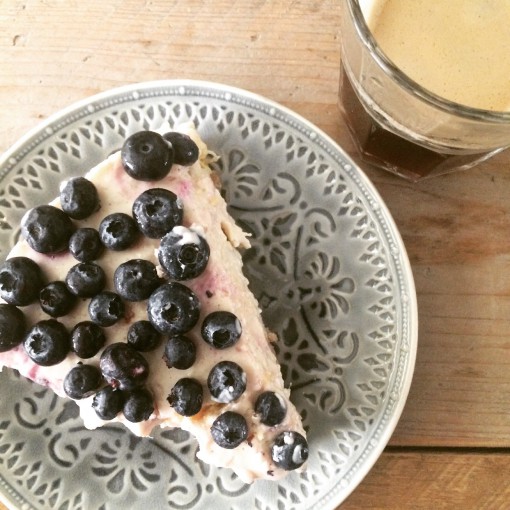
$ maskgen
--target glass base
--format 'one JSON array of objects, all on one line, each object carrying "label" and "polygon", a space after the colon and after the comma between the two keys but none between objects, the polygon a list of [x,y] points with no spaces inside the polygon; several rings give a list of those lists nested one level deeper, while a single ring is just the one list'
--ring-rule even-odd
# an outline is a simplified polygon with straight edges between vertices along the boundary
[{"label": "glass base", "polygon": [[471,154],[445,154],[421,146],[395,134],[385,129],[368,113],[356,94],[346,73],[342,66],[339,95],[339,107],[361,158],[368,163],[415,182],[424,178],[441,175],[452,172],[469,169],[502,151],[504,149],[497,149],[481,153]]}]

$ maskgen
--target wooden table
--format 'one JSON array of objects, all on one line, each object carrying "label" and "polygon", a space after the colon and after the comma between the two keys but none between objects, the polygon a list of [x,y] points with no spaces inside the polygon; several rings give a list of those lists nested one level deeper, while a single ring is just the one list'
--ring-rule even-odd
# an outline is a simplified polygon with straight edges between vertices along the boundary
[{"label": "wooden table", "polygon": [[[387,448],[363,482],[342,506],[342,510],[366,508],[391,509],[510,509],[510,152],[501,154],[476,169],[413,184],[379,170],[364,167],[393,214],[407,248],[416,280],[420,318],[419,345],[415,375],[405,412]],[[354,156],[353,148],[337,110],[339,63],[339,0],[145,0],[66,0],[0,0],[0,151],[4,151],[24,133],[51,114],[73,102],[109,88],[140,81],[173,78],[205,79],[248,89],[286,105],[316,124]]]}]

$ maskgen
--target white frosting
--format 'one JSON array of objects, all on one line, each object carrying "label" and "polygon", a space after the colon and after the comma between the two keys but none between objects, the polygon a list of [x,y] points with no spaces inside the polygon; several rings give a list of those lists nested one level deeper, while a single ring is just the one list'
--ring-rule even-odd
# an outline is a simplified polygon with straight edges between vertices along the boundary
[{"label": "white frosting", "polygon": [[[232,386],[227,386],[220,392],[218,396],[214,397],[212,397],[213,400],[220,403],[228,403],[232,401],[232,396],[234,392],[235,388]],[[246,374],[243,372],[241,376],[243,384],[244,385],[246,385]]]},{"label": "white frosting", "polygon": [[286,445],[290,445],[294,444],[294,437],[293,435],[289,433],[285,433],[284,436],[284,442]]},{"label": "white frosting", "polygon": [[194,244],[198,245],[200,242],[200,238],[198,232],[192,227],[189,228],[181,225],[173,227],[172,232],[181,237],[176,244],[180,246],[190,244]]}]

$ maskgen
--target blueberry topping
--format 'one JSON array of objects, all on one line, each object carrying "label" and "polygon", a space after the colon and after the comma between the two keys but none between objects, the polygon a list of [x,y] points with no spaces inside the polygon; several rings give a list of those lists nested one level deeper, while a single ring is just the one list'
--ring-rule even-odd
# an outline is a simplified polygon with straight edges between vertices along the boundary
[{"label": "blueberry topping", "polygon": [[108,383],[114,387],[123,390],[128,390],[143,385],[147,379],[149,372],[149,366],[145,357],[132,347],[125,343],[117,342],[106,347],[100,357],[100,369]]},{"label": "blueberry topping", "polygon": [[123,412],[126,419],[131,422],[138,422],[148,420],[154,411],[154,400],[150,391],[146,388],[135,388],[127,394],[123,408]]},{"label": "blueberry topping", "polygon": [[95,393],[100,386],[102,381],[101,371],[96,366],[79,363],[68,372],[63,381],[63,388],[66,395],[73,399],[81,399],[86,398]]},{"label": "blueberry topping", "polygon": [[146,236],[150,238],[160,238],[170,231],[173,227],[182,223],[183,215],[183,205],[181,200],[172,191],[161,188],[152,188],[142,193],[135,199],[132,209],[132,214],[140,231]]},{"label": "blueberry topping", "polygon": [[82,321],[75,325],[71,332],[71,349],[81,358],[86,359],[95,356],[106,343],[106,337],[101,327],[91,321]]},{"label": "blueberry topping", "polygon": [[257,399],[254,407],[255,413],[259,415],[261,423],[268,426],[275,426],[281,423],[285,418],[287,409],[285,399],[277,393],[271,391],[267,391],[260,394]]},{"label": "blueberry topping", "polygon": [[204,320],[201,329],[202,336],[205,341],[213,347],[217,349],[224,349],[233,346],[239,339],[242,332],[242,328],[240,322],[236,316],[230,312],[224,311],[211,312]]},{"label": "blueberry topping", "polygon": [[64,185],[60,193],[60,199],[62,210],[71,218],[80,220],[86,218],[99,209],[99,200],[97,190],[94,184],[84,177],[76,177],[67,181]]},{"label": "blueberry topping", "polygon": [[129,301],[138,301],[148,299],[154,290],[158,287],[161,282],[156,270],[155,266],[152,262],[142,259],[133,259],[119,265],[114,274],[114,285],[117,292],[120,296]]},{"label": "blueberry topping", "polygon": [[130,216],[124,213],[112,213],[104,218],[99,225],[99,233],[102,243],[109,249],[116,251],[120,251],[128,248],[137,240],[139,233],[134,219]]},{"label": "blueberry topping", "polygon": [[174,153],[174,163],[183,166],[190,166],[198,160],[199,154],[199,149],[195,142],[188,135],[177,132],[168,132],[163,135],[163,138],[172,145]]},{"label": "blueberry topping", "polygon": [[141,131],[132,135],[125,140],[121,150],[121,155],[122,163],[127,174],[134,179],[144,181],[154,181],[162,179],[169,173],[173,160],[173,149],[163,138],[160,134],[150,131]]},{"label": "blueberry topping", "polygon": [[36,364],[43,366],[49,366],[57,364],[64,360],[70,349],[70,345],[69,334],[63,324],[54,319],[43,320],[35,324],[28,332],[24,340],[24,347],[27,354]]},{"label": "blueberry topping", "polygon": [[168,368],[187,369],[193,365],[196,359],[196,348],[191,339],[183,335],[177,335],[169,338],[166,342],[164,351],[163,358]]},{"label": "blueberry topping", "polygon": [[74,306],[76,302],[76,296],[70,292],[65,283],[61,281],[54,281],[42,288],[39,294],[39,300],[42,310],[52,317],[57,318],[68,314]]},{"label": "blueberry topping", "polygon": [[84,227],[76,230],[71,237],[69,241],[69,250],[76,260],[83,262],[90,262],[99,258],[104,250],[104,246],[101,241],[99,233],[95,228]]},{"label": "blueberry topping", "polygon": [[66,285],[71,292],[73,294],[80,297],[92,297],[103,289],[105,284],[105,274],[102,268],[96,264],[91,262],[86,262],[77,264],[69,269],[65,281]]},{"label": "blueberry topping", "polygon": [[50,205],[42,205],[29,210],[21,220],[21,233],[31,248],[38,252],[48,254],[57,253],[66,250],[68,246],[69,240],[74,230],[74,226],[69,216],[60,209]]},{"label": "blueberry topping", "polygon": [[158,253],[158,258],[161,265],[170,278],[176,280],[186,280],[194,278],[198,276],[204,271],[209,259],[210,251],[209,246],[205,239],[195,231],[183,226],[177,226],[162,238]]},{"label": "blueberry topping", "polygon": [[211,427],[211,434],[214,441],[222,448],[231,449],[235,448],[241,444],[248,436],[248,427],[245,418],[241,415],[232,411],[226,411],[215,419]]},{"label": "blueberry topping", "polygon": [[271,455],[274,462],[277,466],[285,470],[295,470],[304,464],[308,458],[309,450],[306,439],[299,433],[292,431],[284,431],[276,437],[271,450]]},{"label": "blueberry topping", "polygon": [[203,388],[198,380],[190,378],[182,378],[176,382],[167,399],[171,407],[179,414],[183,416],[192,416],[196,414],[201,410],[203,399]]},{"label": "blueberry topping", "polygon": [[222,361],[215,365],[211,370],[209,374],[207,383],[213,400],[222,403],[228,403],[237,400],[244,392],[246,388],[246,375],[243,369],[237,363],[230,361]]},{"label": "blueberry topping", "polygon": [[127,334],[127,343],[139,352],[148,352],[154,350],[160,343],[161,337],[159,333],[152,325],[149,321],[141,320],[133,323],[129,328]]},{"label": "blueberry topping", "polygon": [[111,420],[115,418],[123,408],[125,399],[124,393],[120,390],[116,389],[111,386],[106,386],[99,390],[94,396],[92,403],[92,407],[100,419],[105,420]]},{"label": "blueberry topping", "polygon": [[103,291],[93,296],[89,303],[88,309],[89,315],[92,321],[100,326],[107,327],[111,326],[124,317],[125,311],[124,303],[119,295],[110,291]]},{"label": "blueberry topping", "polygon": [[194,327],[198,321],[200,310],[200,304],[196,295],[187,287],[177,282],[170,282],[162,285],[152,293],[148,301],[147,308],[148,318],[153,325],[159,332],[174,335],[185,333]]},{"label": "blueberry topping", "polygon": [[29,258],[20,256],[8,259],[0,265],[0,298],[10,304],[21,306],[27,305],[38,299],[39,293],[44,284],[42,272],[38,264]]},{"label": "blueberry topping", "polygon": [[24,313],[15,306],[11,304],[0,303],[0,352],[5,352],[19,345],[23,340],[25,333],[25,318]]}]

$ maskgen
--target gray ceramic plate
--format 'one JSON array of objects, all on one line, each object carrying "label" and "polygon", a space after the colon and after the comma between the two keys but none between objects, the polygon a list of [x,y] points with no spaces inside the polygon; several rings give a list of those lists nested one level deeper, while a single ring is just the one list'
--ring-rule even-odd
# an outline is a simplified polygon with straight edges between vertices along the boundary
[{"label": "gray ceramic plate", "polygon": [[220,509],[331,509],[340,504],[368,472],[387,443],[404,406],[412,376],[417,345],[417,307],[412,275],[402,240],[385,205],[366,177],[334,142],[309,122],[279,105],[245,91],[205,82],[165,81],[126,86],[91,98],[58,113],[25,137],[0,159],[0,261],[17,239],[19,219],[27,208],[53,199],[63,178],[84,172],[122,144],[123,139],[136,130],[165,128],[192,120],[211,149],[221,156],[219,167],[231,213],[253,237],[253,248],[245,254],[247,275],[263,309],[266,324],[279,334],[278,354],[287,384],[293,388],[293,399],[302,414],[309,437],[311,452],[308,470],[302,476],[294,473],[282,482],[259,482],[246,486],[227,470],[210,468],[195,459],[196,443],[186,433],[175,431],[157,433],[153,439],[137,439],[118,425],[92,432],[83,428],[74,402],[66,402],[6,369],[1,375],[0,424],[0,492],[7,505],[24,509]]}]

